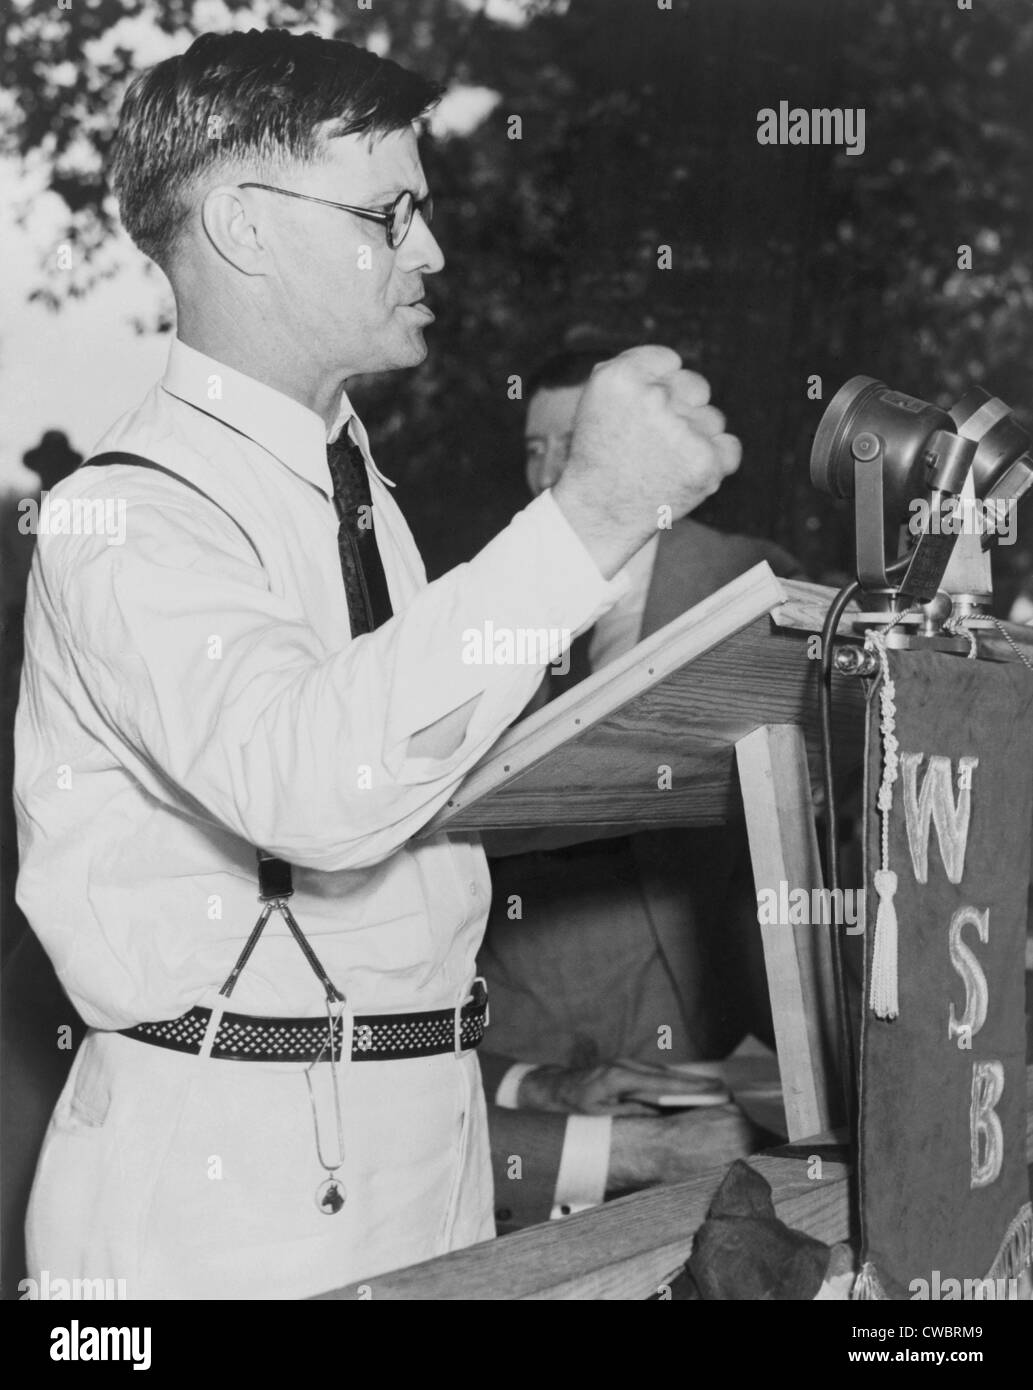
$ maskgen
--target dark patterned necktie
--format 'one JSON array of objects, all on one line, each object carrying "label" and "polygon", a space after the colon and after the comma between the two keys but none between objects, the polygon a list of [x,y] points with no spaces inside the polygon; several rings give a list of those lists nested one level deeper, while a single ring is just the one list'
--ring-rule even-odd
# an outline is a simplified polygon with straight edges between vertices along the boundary
[{"label": "dark patterned necktie", "polygon": [[356,636],[373,630],[393,615],[386,578],[374,531],[372,500],[365,461],[360,447],[351,441],[345,427],[334,442],[327,446],[327,460],[334,487],[333,501],[339,518],[338,547],[352,634]]}]

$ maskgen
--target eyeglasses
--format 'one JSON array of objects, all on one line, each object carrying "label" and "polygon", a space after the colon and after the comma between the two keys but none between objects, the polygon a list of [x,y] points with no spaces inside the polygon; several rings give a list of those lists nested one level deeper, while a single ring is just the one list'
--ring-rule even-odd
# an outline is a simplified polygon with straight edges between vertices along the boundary
[{"label": "eyeglasses", "polygon": [[348,212],[365,219],[383,224],[386,229],[387,244],[390,249],[397,249],[403,242],[418,212],[429,225],[433,215],[433,197],[429,194],[421,200],[409,190],[403,191],[387,209],[382,211],[348,205],[256,182],[246,182],[238,186],[262,189],[302,200],[314,202]]}]

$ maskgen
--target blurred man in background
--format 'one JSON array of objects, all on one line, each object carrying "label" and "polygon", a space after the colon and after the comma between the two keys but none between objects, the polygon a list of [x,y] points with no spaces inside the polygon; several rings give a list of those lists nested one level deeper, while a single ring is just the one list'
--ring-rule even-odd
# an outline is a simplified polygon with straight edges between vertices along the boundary
[{"label": "blurred man in background", "polygon": [[[489,1100],[496,1185],[496,1217],[501,1229],[600,1202],[602,1195],[684,1178],[752,1151],[758,1133],[733,1105],[711,1104],[701,1073],[671,1072],[668,1065],[724,1058],[748,1032],[768,1036],[770,1023],[751,869],[742,827],[657,831],[493,861],[493,903],[479,964],[492,996],[493,1025],[481,1062]],[[573,644],[569,675],[547,677],[552,697],[609,662],[762,560],[782,577],[805,577],[793,557],[768,541],[721,533],[686,516],[654,534],[621,571],[628,586],[619,601]],[[557,353],[527,380],[525,437],[527,487],[536,497],[559,482],[569,461],[577,413],[592,371],[617,350],[611,344]],[[697,1106],[664,1115],[656,1104],[660,1097],[694,1092]],[[511,920],[506,906],[515,894],[520,903],[520,920]],[[512,1156],[521,1155],[520,1181],[513,1181]]]}]

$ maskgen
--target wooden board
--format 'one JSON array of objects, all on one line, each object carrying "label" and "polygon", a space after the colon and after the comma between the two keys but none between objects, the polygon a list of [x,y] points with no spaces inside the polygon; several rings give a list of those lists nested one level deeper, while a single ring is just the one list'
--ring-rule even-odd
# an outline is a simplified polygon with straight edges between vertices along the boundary
[{"label": "wooden board", "polygon": [[[318,1296],[320,1300],[450,1300],[507,1301],[648,1299],[677,1274],[690,1253],[693,1234],[702,1221],[726,1170],[722,1165],[684,1183],[633,1194],[563,1220],[542,1225]],[[845,1238],[847,1227],[847,1169],[828,1162],[822,1182],[807,1179],[807,1163],[794,1159],[758,1157],[750,1161],[781,1195],[781,1208],[793,1217],[790,1223],[810,1233],[833,1232],[833,1239]]]},{"label": "wooden board", "polygon": [[[688,1182],[643,1191],[557,1222],[551,1222],[419,1264],[373,1277],[318,1296],[325,1300],[539,1301],[648,1299],[682,1267],[691,1250],[693,1237],[726,1170],[722,1167],[709,1170]],[[829,1244],[850,1239],[848,1169],[845,1165],[823,1159],[821,1178],[809,1177],[805,1145],[801,1157],[756,1156],[749,1161],[771,1184],[777,1213],[784,1222]],[[1026,1159],[1033,1164],[1033,1066],[1027,1072]]]},{"label": "wooden board", "polygon": [[[789,1136],[791,1140],[832,1129],[842,1118],[839,1042],[836,1025],[836,1002],[829,930],[807,925],[761,923],[760,928]],[[781,885],[810,890],[824,887],[818,849],[803,738],[799,728],[784,725],[757,729],[738,743],[737,754],[756,892],[772,890],[777,897]]]},{"label": "wooden board", "polygon": [[[828,587],[804,581],[782,581],[787,596],[783,602],[771,611],[772,622],[778,627],[789,628],[812,634],[821,632],[831,602],[836,592]],[[860,640],[853,629],[853,619],[859,611],[856,601],[850,601],[837,624],[837,636]]]},{"label": "wooden board", "polygon": [[[820,663],[809,654],[807,637],[801,627],[778,628],[769,614],[785,603],[814,618],[816,632],[833,591],[777,579],[762,563],[508,732],[452,796],[424,833],[512,827],[581,826],[600,828],[723,824],[743,814],[735,762],[735,743],[765,724],[797,724],[804,730],[813,782],[818,783],[817,700]],[[859,768],[863,738],[863,692],[857,680],[835,677],[834,730],[841,765]],[[670,767],[671,787],[663,790],[664,767]]]}]

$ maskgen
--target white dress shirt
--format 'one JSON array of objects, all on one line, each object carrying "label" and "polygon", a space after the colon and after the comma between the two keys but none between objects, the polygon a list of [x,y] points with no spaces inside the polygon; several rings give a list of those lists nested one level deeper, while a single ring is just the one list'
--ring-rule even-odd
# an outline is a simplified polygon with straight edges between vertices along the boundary
[{"label": "white dress shirt", "polygon": [[[527,703],[541,679],[542,667],[464,662],[462,632],[486,627],[584,630],[621,595],[624,581],[606,582],[548,492],[533,502],[475,557],[428,586],[415,543],[345,395],[332,437],[346,423],[368,459],[376,532],[396,616],[373,633],[350,638],[323,421],[302,405],[176,341],[164,379],[96,447],[138,453],[180,476],[129,466],[81,469],[60,484],[51,498],[115,499],[125,503],[125,536],[40,534],[33,563],[26,612],[26,661],[16,727],[16,796],[21,864],[17,897],[83,1019],[102,1030],[178,1016],[222,985],[257,917],[256,845],[294,864],[294,913],[329,974],[357,1012],[452,1007],[472,977],[491,892],[486,864],[476,836],[411,840]],[[232,995],[238,1013],[311,1016],[324,1009],[321,987],[276,914]],[[473,700],[463,739],[447,757],[413,757],[410,738]]]}]

